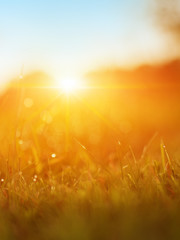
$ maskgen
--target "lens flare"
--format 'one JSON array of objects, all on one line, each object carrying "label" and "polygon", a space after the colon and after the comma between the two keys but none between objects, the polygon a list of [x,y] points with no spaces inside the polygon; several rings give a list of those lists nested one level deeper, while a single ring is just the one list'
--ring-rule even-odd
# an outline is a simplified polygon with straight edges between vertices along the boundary
[{"label": "lens flare", "polygon": [[67,94],[71,93],[81,88],[82,88],[82,84],[80,80],[75,78],[64,78],[66,79],[62,79],[62,81],[60,83],[60,87],[63,92]]}]

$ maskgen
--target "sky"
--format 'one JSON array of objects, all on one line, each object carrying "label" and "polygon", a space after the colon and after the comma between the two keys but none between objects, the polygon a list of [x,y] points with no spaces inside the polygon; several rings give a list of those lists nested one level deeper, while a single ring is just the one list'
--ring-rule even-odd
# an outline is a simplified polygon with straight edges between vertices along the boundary
[{"label": "sky", "polygon": [[20,74],[23,65],[24,73],[34,70],[43,70],[55,76],[74,74],[81,74],[99,68],[115,66],[121,66],[125,67],[145,62],[158,61],[165,55],[166,44],[158,30],[153,25],[149,9],[149,0],[48,0],[0,0],[0,83],[6,81],[12,77]]}]

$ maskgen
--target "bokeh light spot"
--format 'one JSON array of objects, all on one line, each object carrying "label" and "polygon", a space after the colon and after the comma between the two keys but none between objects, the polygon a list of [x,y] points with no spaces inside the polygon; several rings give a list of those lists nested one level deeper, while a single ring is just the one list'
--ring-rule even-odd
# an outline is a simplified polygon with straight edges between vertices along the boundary
[{"label": "bokeh light spot", "polygon": [[32,107],[34,103],[32,99],[30,98],[25,98],[24,102],[24,106],[27,108],[31,108]]}]

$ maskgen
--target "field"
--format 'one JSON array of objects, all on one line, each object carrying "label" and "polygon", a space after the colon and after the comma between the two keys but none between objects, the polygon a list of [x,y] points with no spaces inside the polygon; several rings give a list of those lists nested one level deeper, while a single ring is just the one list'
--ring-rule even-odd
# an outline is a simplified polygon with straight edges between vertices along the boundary
[{"label": "field", "polygon": [[[50,170],[46,176],[36,175],[28,178],[23,173],[19,172],[11,176],[1,183],[1,239],[106,239],[179,239],[180,235],[179,228],[180,215],[179,198],[180,194],[179,177],[179,165],[174,161],[170,161],[165,148],[163,144],[161,147],[162,156],[153,156],[149,159],[149,153],[140,163],[138,158],[137,163],[133,156],[129,156],[130,165],[121,167],[119,162],[116,167],[107,168],[91,163],[72,166],[62,166],[60,172],[54,175]],[[150,161],[153,157],[154,161]]]},{"label": "field", "polygon": [[[98,240],[137,239],[141,240],[180,239],[179,223],[180,219],[180,192],[179,109],[179,73],[180,65],[178,61],[158,67],[143,67],[131,72],[117,70],[94,73],[87,76],[87,84],[93,84],[89,87],[71,95],[60,93],[59,89],[55,87],[49,77],[42,73],[31,74],[12,81],[0,98],[0,139],[1,143],[0,154],[0,239],[4,240],[9,239],[76,240]],[[173,81],[170,80],[173,72]],[[154,82],[148,80],[154,78]]]}]

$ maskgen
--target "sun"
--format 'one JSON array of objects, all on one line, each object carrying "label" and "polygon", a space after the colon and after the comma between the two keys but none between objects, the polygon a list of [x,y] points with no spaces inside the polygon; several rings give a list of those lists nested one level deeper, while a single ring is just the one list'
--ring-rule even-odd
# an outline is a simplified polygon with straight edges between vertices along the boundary
[{"label": "sun", "polygon": [[65,78],[61,80],[60,83],[60,88],[64,93],[69,94],[75,92],[77,90],[82,88],[82,84],[80,80],[76,78]]}]

